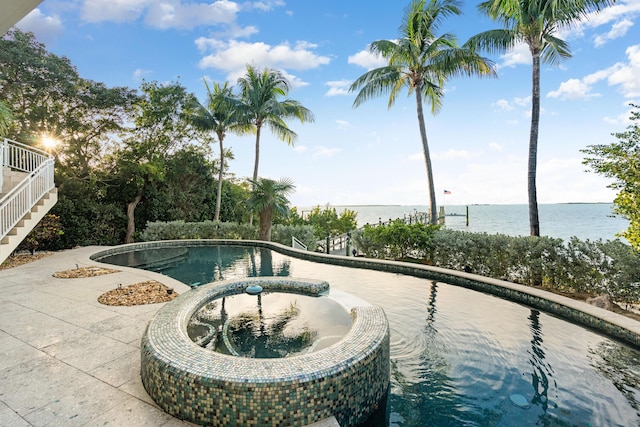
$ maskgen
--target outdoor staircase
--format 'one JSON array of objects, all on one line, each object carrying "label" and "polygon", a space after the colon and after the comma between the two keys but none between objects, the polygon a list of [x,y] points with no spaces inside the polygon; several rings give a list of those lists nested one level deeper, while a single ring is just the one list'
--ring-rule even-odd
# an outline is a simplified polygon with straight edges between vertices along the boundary
[{"label": "outdoor staircase", "polygon": [[57,191],[55,187],[53,178],[54,164],[53,157],[45,152],[8,139],[0,140],[0,161],[2,169],[0,180],[0,263],[6,260],[9,256],[55,204],[57,200]]}]

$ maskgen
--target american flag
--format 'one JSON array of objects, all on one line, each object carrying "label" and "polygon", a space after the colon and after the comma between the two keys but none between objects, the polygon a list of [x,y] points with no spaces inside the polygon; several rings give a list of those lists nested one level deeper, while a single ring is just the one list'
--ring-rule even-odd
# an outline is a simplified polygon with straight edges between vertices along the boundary
[{"label": "american flag", "polygon": [[450,192],[452,191],[447,190],[444,190],[444,194],[447,195],[453,194]]}]

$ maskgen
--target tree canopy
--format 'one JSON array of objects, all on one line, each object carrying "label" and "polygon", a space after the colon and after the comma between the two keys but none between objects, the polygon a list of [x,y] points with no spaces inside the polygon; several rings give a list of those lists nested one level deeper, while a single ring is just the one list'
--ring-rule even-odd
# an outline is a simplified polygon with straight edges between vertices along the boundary
[{"label": "tree canopy", "polygon": [[640,106],[632,104],[635,110],[631,112],[631,123],[625,132],[620,132],[611,134],[618,140],[609,144],[591,145],[581,151],[587,155],[582,163],[587,165],[590,169],[614,180],[608,187],[618,191],[614,201],[615,211],[630,221],[630,227],[620,234],[626,238],[635,249],[640,251]]}]

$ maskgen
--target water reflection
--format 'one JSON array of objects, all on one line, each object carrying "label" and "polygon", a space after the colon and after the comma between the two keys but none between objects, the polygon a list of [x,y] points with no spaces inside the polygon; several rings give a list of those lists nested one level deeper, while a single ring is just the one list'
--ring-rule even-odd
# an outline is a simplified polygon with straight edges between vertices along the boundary
[{"label": "water reflection", "polygon": [[541,424],[538,425],[548,426],[550,422],[547,413],[549,402],[548,396],[550,383],[551,381],[555,390],[557,390],[557,385],[553,376],[553,369],[546,360],[543,339],[542,329],[540,321],[540,312],[532,309],[528,318],[530,322],[530,330],[532,334],[531,345],[531,349],[527,351],[530,357],[529,360],[532,369],[531,376],[532,385],[534,393],[530,404],[538,406],[542,409],[542,413],[539,417]]},{"label": "water reflection", "polygon": [[458,426],[464,424],[463,420],[467,419],[468,415],[461,404],[461,398],[450,375],[451,366],[447,358],[447,344],[439,333],[437,326],[437,305],[438,283],[434,281],[430,284],[422,333],[415,342],[416,350],[419,354],[417,359],[418,371],[413,379],[402,374],[402,368],[396,364],[392,365],[392,379],[396,386],[391,396],[392,408],[390,420],[392,426]]},{"label": "water reflection", "polygon": [[609,342],[599,342],[596,347],[589,350],[589,358],[592,366],[600,372],[605,377],[609,379],[614,386],[626,399],[631,407],[635,409],[640,420],[640,356],[637,351],[632,350],[626,347],[622,347]]},{"label": "water reflection", "polygon": [[342,339],[351,328],[352,322],[350,314],[337,302],[326,296],[317,297],[281,292],[264,292],[257,295],[238,294],[209,302],[194,314],[186,328],[191,339],[198,344],[213,351],[236,356],[254,358],[279,358],[316,351],[329,346]]}]

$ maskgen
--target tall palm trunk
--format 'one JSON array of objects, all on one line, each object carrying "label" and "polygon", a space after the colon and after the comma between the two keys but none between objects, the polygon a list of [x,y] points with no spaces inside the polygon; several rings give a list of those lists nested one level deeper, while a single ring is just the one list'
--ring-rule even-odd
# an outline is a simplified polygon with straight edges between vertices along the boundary
[{"label": "tall palm trunk", "polygon": [[265,209],[260,212],[259,236],[259,240],[267,241],[271,241],[271,236],[273,216],[273,211],[270,207],[269,209]]},{"label": "tall palm trunk", "polygon": [[218,134],[218,138],[220,147],[220,166],[218,180],[218,186],[216,200],[216,204],[214,220],[218,221],[220,216],[221,200],[222,187],[222,183],[224,168],[224,154],[223,143],[224,135]]},{"label": "tall palm trunk", "polygon": [[256,138],[255,155],[255,159],[253,175],[253,181],[257,181],[258,176],[259,156],[260,150],[259,146],[260,146],[261,124],[257,124],[256,127]]},{"label": "tall palm trunk", "polygon": [[530,236],[540,236],[540,232],[538,210],[536,181],[537,167],[537,151],[540,108],[540,51],[532,48],[533,65],[532,70],[532,99],[531,122],[529,148],[528,171],[528,192],[529,210],[530,232]]},{"label": "tall palm trunk", "polygon": [[127,205],[127,216],[128,220],[126,233],[125,238],[125,243],[134,243],[135,225],[135,217],[134,213],[137,206],[141,200],[143,194],[141,190],[136,196],[134,200]]},{"label": "tall palm trunk", "polygon": [[[256,182],[258,177],[259,156],[260,150],[259,145],[260,141],[261,127],[261,123],[256,123],[256,138],[255,155],[255,159],[253,175],[253,181]],[[249,225],[253,225],[253,213],[250,213]],[[255,185],[254,185],[252,189],[255,189]]]},{"label": "tall palm trunk", "polygon": [[425,161],[428,182],[429,192],[430,214],[430,224],[437,224],[437,211],[435,191],[433,180],[432,166],[430,156],[423,112],[423,108],[421,88],[417,87],[415,88],[417,107],[417,113]]}]

